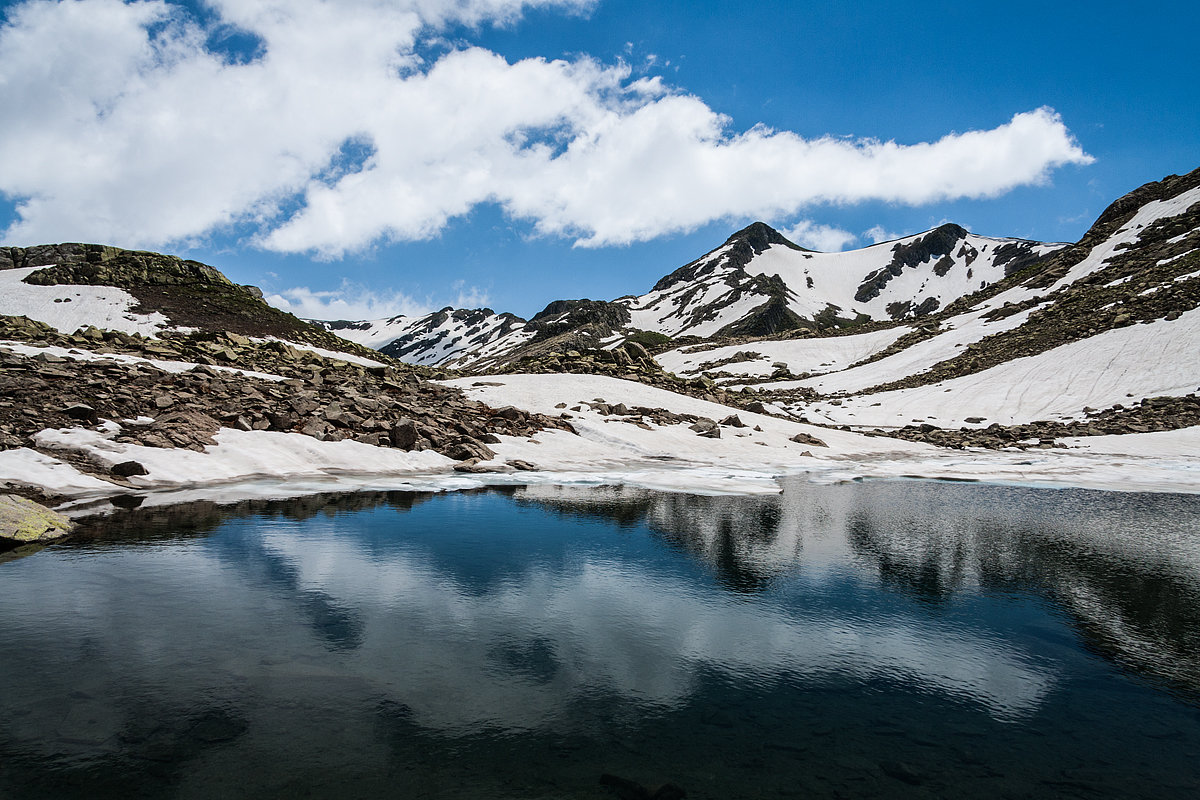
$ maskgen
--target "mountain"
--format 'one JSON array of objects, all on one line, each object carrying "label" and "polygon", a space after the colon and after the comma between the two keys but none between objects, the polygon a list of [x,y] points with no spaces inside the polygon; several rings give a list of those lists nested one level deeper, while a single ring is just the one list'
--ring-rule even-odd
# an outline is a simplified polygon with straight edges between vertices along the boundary
[{"label": "mountain", "polygon": [[485,309],[444,309],[425,316],[358,322],[313,322],[352,341],[381,350],[408,363],[476,370],[501,368],[544,353],[611,346],[642,331],[680,340],[765,335],[791,330],[822,331],[872,321],[906,320],[925,316],[963,296],[981,290],[1066,245],[978,236],[950,223],[927,232],[849,252],[820,253],[800,247],[766,224],[757,222],[733,234],[723,245],[660,279],[649,292],[612,301],[562,300],[553,302],[530,320]]},{"label": "mountain", "polygon": [[[854,251],[821,254],[799,247],[762,222],[734,233],[723,245],[660,279],[648,293],[609,301],[557,300],[529,321],[492,312],[445,309],[430,317],[403,321],[403,333],[382,348],[405,360],[456,367],[477,373],[528,372],[601,372],[809,420],[948,444],[996,446],[1063,435],[1175,429],[1200,420],[1189,397],[1200,387],[1200,310],[1200,175],[1200,170],[1147,184],[1112,203],[1077,244],[1054,244],[978,236],[954,224]],[[994,425],[1006,430],[986,435],[978,431]]]},{"label": "mountain", "polygon": [[[716,342],[659,353],[658,363],[682,377],[702,376],[727,389],[745,389],[783,412],[823,422],[946,443],[991,444],[1068,435],[1173,430],[1200,422],[1200,358],[1200,174],[1199,170],[1146,185],[1112,203],[1080,241],[1024,262],[997,281],[909,324],[825,338]],[[952,436],[943,430],[965,428]]]}]

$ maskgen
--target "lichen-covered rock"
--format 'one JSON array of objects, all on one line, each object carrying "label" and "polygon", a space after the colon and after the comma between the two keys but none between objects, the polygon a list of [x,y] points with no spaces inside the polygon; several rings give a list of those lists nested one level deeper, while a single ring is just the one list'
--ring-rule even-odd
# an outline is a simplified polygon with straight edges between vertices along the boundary
[{"label": "lichen-covered rock", "polygon": [[14,495],[0,495],[0,539],[22,543],[40,542],[59,538],[70,533],[75,525],[68,518],[31,500]]}]

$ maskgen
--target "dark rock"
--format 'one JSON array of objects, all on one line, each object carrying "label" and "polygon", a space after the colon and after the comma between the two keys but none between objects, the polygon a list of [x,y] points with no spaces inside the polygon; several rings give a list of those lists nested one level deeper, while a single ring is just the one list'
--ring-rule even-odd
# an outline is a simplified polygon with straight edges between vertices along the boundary
[{"label": "dark rock", "polygon": [[810,434],[803,432],[799,432],[790,438],[790,441],[801,444],[813,446],[825,447],[829,446],[827,444],[818,438]]},{"label": "dark rock", "polygon": [[462,437],[443,449],[442,453],[448,457],[460,461],[464,461],[474,458],[484,461],[489,461],[495,457],[495,452],[478,440],[468,437]]},{"label": "dark rock", "polygon": [[700,417],[688,428],[701,436],[707,438],[720,438],[721,435],[719,426],[717,422],[711,419]]},{"label": "dark rock", "polygon": [[113,465],[110,470],[113,475],[124,477],[136,476],[149,474],[147,469],[138,461],[131,460]]},{"label": "dark rock", "polygon": [[747,427],[736,414],[732,414],[720,421],[720,425],[738,428],[742,428]]},{"label": "dark rock", "polygon": [[87,422],[91,424],[97,424],[99,420],[97,409],[85,404],[79,403],[65,407],[61,412],[70,418]]},{"label": "dark rock", "polygon": [[389,435],[391,444],[394,447],[407,451],[413,450],[416,445],[420,434],[415,423],[410,419],[405,418],[392,427]]}]

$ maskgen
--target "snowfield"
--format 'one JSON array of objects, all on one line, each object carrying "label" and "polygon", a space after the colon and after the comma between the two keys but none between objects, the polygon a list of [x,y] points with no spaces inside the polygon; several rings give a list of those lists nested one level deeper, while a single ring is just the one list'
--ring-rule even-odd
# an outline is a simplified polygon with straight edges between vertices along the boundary
[{"label": "snowfield", "polygon": [[712,369],[717,372],[727,372],[748,377],[761,377],[771,375],[774,362],[786,363],[790,372],[797,375],[806,372],[816,374],[843,370],[885,349],[911,329],[907,327],[898,327],[869,333],[819,339],[801,339],[753,342],[741,345],[732,345],[685,353],[689,348],[670,350],[655,357],[656,361],[666,370],[681,376],[693,376],[701,371],[699,365],[731,357],[738,353],[747,351],[760,353],[762,358],[733,362]]},{"label": "snowfield", "polygon": [[[1181,396],[1200,391],[1200,361],[1194,345],[1200,338],[1200,309],[1193,309],[1172,322],[1162,320],[1115,329],[1032,356],[1016,359],[980,372],[926,386],[847,398],[835,406],[825,402],[806,407],[805,413],[832,423],[871,427],[898,427],[917,421],[952,428],[969,426],[965,418],[984,417],[983,426],[996,422],[1007,426],[1039,420],[1082,419],[1085,406],[1100,409],[1156,396]],[[868,369],[884,364],[887,360],[860,369]]]},{"label": "snowfield", "polygon": [[[152,505],[202,498],[228,503],[246,497],[283,497],[323,491],[370,489],[450,490],[505,484],[621,485],[698,494],[779,493],[781,477],[827,483],[865,479],[941,478],[1039,486],[1069,486],[1135,491],[1200,492],[1200,429],[1068,440],[1069,449],[1018,451],[953,451],[922,444],[810,426],[788,420],[741,411],[632,382],[592,375],[509,375],[481,380],[465,378],[447,382],[494,406],[512,405],[544,413],[563,413],[554,406],[565,402],[578,435],[556,430],[542,431],[530,439],[502,436],[493,465],[509,471],[484,474],[455,473],[452,460],[433,452],[407,452],[349,441],[322,442],[302,434],[224,429],[204,452],[149,447],[112,441],[121,426],[110,421],[98,429],[75,428],[43,431],[35,439],[40,451],[23,448],[0,452],[0,487],[29,486],[70,499],[65,510],[81,513],[105,506],[104,498],[135,491],[147,494]],[[580,402],[598,399],[720,419],[735,412],[749,428],[722,427],[721,439],[700,438],[684,424],[644,428],[593,411]],[[83,455],[101,465],[137,460],[149,470],[123,486],[84,474],[53,456],[59,451]],[[830,445],[825,448],[788,441],[798,431],[815,435]],[[538,466],[535,472],[514,472],[503,463],[518,458]]]},{"label": "snowfield", "polygon": [[0,315],[21,316],[50,325],[62,333],[69,334],[88,326],[153,337],[163,330],[188,330],[173,327],[165,316],[157,312],[146,315],[133,313],[129,310],[138,305],[138,300],[123,289],[106,286],[84,286],[78,285],[40,286],[27,284],[22,281],[28,275],[45,267],[0,270]]}]

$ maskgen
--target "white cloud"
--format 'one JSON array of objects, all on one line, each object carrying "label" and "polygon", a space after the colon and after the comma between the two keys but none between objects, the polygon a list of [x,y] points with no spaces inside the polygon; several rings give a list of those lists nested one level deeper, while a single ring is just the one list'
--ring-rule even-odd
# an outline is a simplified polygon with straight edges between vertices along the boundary
[{"label": "white cloud", "polygon": [[807,248],[823,252],[837,252],[856,242],[859,237],[851,232],[828,225],[816,223],[810,220],[802,220],[791,228],[783,232],[784,236],[790,240]]},{"label": "white cloud", "polygon": [[343,280],[339,289],[330,291],[315,291],[307,287],[295,287],[266,295],[264,300],[271,305],[305,319],[336,320],[376,320],[400,315],[409,316],[419,316],[434,310],[434,306],[428,299],[422,301],[395,290],[380,292],[369,290],[364,286]]},{"label": "white cloud", "polygon": [[490,296],[487,291],[475,286],[466,286],[463,280],[454,282],[453,287],[457,294],[456,299],[453,305],[457,308],[478,308],[487,307],[490,302]]},{"label": "white cloud", "polygon": [[[119,0],[31,1],[9,9],[9,22],[0,32],[0,103],[8,110],[0,134],[0,191],[16,200],[19,218],[4,235],[14,243],[78,239],[157,247],[248,225],[262,248],[335,257],[386,240],[427,239],[479,204],[494,202],[544,235],[574,237],[581,246],[624,245],[725,218],[785,217],[808,205],[876,200],[912,204],[1001,194],[1017,186],[1043,181],[1055,166],[1090,162],[1055,112],[1045,108],[1017,114],[1007,124],[917,144],[831,138],[809,139],[759,126],[740,133],[697,97],[682,94],[654,78],[634,78],[628,64],[603,65],[583,56],[573,61],[529,59],[513,63],[479,48],[452,49],[429,64],[417,54],[418,46],[453,24],[509,23],[533,5],[585,11],[591,0],[210,0],[217,22],[260,38],[263,56],[244,64],[205,49],[208,30],[164,0],[128,3]],[[356,143],[362,157],[342,164],[341,147]]]},{"label": "white cloud", "polygon": [[888,231],[880,225],[875,225],[863,233],[864,237],[869,239],[874,243],[878,243],[886,241],[891,241],[902,237],[904,235]]}]

